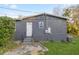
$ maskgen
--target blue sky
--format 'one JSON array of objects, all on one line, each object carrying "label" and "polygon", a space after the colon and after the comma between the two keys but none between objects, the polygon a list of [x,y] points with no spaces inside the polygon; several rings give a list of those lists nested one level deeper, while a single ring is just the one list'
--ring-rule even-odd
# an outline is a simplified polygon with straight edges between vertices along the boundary
[{"label": "blue sky", "polygon": [[57,8],[61,10],[64,10],[62,9],[71,5],[61,4],[1,4],[0,7],[4,7],[9,8],[22,10],[27,11],[33,11],[31,12],[23,12],[11,10],[5,9],[0,8],[0,14],[4,14],[4,13],[8,15],[13,15],[13,16],[17,15],[15,16],[20,15],[25,15],[23,16],[28,15],[38,14],[33,12],[44,13],[44,12],[47,13],[53,13],[53,11],[56,7]]}]

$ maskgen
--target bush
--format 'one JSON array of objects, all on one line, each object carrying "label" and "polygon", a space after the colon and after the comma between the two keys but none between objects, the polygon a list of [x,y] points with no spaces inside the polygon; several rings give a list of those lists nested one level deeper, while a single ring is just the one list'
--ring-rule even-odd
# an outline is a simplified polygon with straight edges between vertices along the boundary
[{"label": "bush", "polygon": [[5,16],[1,16],[0,19],[0,48],[1,46],[5,46],[9,43],[8,42],[12,40],[12,37],[14,32],[15,26],[15,22],[12,18]]}]

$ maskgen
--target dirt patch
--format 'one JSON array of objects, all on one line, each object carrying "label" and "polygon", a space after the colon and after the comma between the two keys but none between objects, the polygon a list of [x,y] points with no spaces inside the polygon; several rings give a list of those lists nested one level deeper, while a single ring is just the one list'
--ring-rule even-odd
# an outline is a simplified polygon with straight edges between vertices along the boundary
[{"label": "dirt patch", "polygon": [[41,45],[39,44],[41,43],[29,44],[24,44],[26,43],[23,44],[19,47],[11,51],[9,51],[3,54],[6,55],[37,55],[42,54],[38,52],[41,51],[43,55],[43,51],[45,51],[47,49],[45,48]]}]

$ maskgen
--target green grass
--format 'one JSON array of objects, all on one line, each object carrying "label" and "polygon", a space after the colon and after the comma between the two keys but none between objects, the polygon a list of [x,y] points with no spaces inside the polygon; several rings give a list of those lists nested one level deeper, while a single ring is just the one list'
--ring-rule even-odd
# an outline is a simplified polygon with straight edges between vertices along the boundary
[{"label": "green grass", "polygon": [[18,44],[15,43],[10,41],[6,46],[0,46],[0,55],[4,54],[6,52],[18,47]]},{"label": "green grass", "polygon": [[50,41],[41,43],[44,45],[44,46],[48,48],[48,51],[44,53],[47,55],[79,55],[79,37],[77,37],[75,38],[70,42],[56,42]]}]

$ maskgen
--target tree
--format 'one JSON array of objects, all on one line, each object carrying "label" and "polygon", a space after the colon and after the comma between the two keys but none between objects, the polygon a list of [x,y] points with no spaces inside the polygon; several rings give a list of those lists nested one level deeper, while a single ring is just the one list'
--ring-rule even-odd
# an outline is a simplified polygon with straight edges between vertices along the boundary
[{"label": "tree", "polygon": [[57,6],[57,8],[56,6],[53,10],[53,14],[56,15],[61,15],[62,9]]},{"label": "tree", "polygon": [[63,16],[69,17],[70,15],[70,9],[68,8],[66,9],[64,9],[64,13]]},{"label": "tree", "polygon": [[[79,35],[79,9],[77,4],[76,6],[72,6],[68,8],[67,7],[64,11],[64,16],[66,16],[70,18],[71,18],[71,19],[69,19],[67,21],[67,32],[70,33],[77,35]],[[70,20],[73,19],[71,20],[75,21],[72,23]]]},{"label": "tree", "polygon": [[14,31],[15,27],[15,22],[12,18],[5,16],[1,16],[0,19],[0,46],[6,46],[8,43],[8,41],[11,41]]}]

